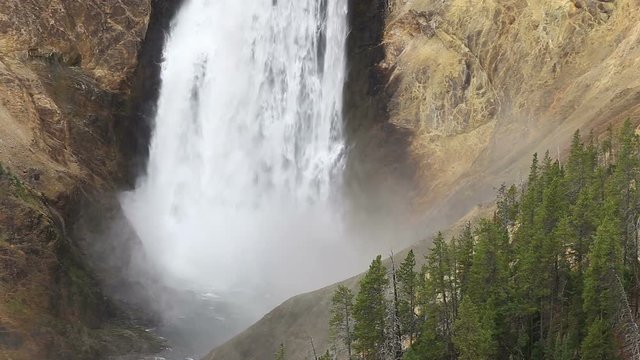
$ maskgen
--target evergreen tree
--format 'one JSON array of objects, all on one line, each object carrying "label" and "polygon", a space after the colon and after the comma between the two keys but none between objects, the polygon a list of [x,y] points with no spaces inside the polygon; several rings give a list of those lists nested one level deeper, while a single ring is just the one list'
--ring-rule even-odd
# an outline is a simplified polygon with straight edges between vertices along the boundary
[{"label": "evergreen tree", "polygon": [[459,284],[460,294],[460,298],[463,298],[466,290],[468,288],[474,252],[474,240],[472,228],[470,223],[467,223],[462,232],[458,237],[454,239],[455,245],[456,268],[455,270]]},{"label": "evergreen tree", "polygon": [[496,327],[491,329],[491,333],[496,337],[496,341],[505,340],[509,337],[507,323],[511,304],[508,300],[510,296],[509,265],[508,249],[509,243],[507,231],[498,224],[485,220],[481,220],[476,231],[477,242],[474,248],[473,262],[471,267],[469,284],[464,297],[469,297],[469,301],[475,304],[484,304],[486,324],[491,324]]},{"label": "evergreen tree", "polygon": [[352,357],[352,351],[353,329],[354,324],[353,315],[353,302],[354,296],[350,289],[340,284],[332,296],[332,303],[330,311],[331,316],[329,321],[331,337],[341,342],[345,347],[350,360]]},{"label": "evergreen tree", "polygon": [[354,340],[353,347],[363,360],[377,360],[381,359],[384,352],[386,323],[385,319],[387,311],[387,301],[385,297],[389,281],[386,275],[386,269],[382,263],[381,256],[378,256],[371,264],[368,271],[360,283],[360,288],[356,298],[353,310],[353,316],[355,321],[354,330]]},{"label": "evergreen tree", "polygon": [[583,142],[582,141],[579,130],[577,130],[574,134],[571,145],[568,160],[567,158],[566,171],[567,175],[566,179],[567,187],[567,195],[572,202],[576,200],[579,193],[588,185],[587,176],[588,176],[587,167],[588,166],[586,162],[587,158]]},{"label": "evergreen tree", "polygon": [[613,197],[612,201],[617,202],[617,211],[619,215],[620,225],[620,232],[622,244],[623,276],[625,288],[629,289],[637,314],[637,309],[638,281],[640,270],[640,265],[638,261],[638,223],[640,198],[637,183],[640,178],[640,158],[638,137],[628,119],[621,128],[618,140],[618,150],[613,173],[610,180],[608,197]]},{"label": "evergreen tree", "polygon": [[391,254],[390,260],[392,265],[391,274],[390,273],[392,288],[392,299],[390,305],[391,305],[388,309],[388,316],[386,334],[387,343],[386,348],[389,358],[396,360],[401,360],[403,355],[402,348],[402,326],[400,316],[400,304],[398,286],[398,279],[394,256]]},{"label": "evergreen tree", "polygon": [[582,346],[582,360],[613,360],[618,359],[616,352],[615,343],[612,336],[613,330],[611,324],[602,319],[595,319],[588,328],[587,335]]},{"label": "evergreen tree", "polygon": [[492,333],[493,327],[488,320],[492,317],[486,315],[482,309],[478,308],[469,298],[465,298],[460,305],[459,316],[455,323],[455,335],[453,341],[458,354],[458,359],[463,360],[486,360],[495,359],[495,355],[496,345]]},{"label": "evergreen tree", "polygon": [[402,331],[404,335],[409,337],[409,345],[413,344],[417,332],[418,320],[415,312],[417,304],[418,275],[415,270],[416,262],[415,256],[413,250],[410,250],[406,257],[398,269],[398,279],[399,297],[398,301],[399,309],[399,315]]},{"label": "evergreen tree", "polygon": [[517,219],[518,209],[518,202],[517,198],[518,194],[517,189],[514,185],[508,188],[503,184],[499,189],[496,204],[497,204],[496,219],[504,228],[508,228],[514,225]]},{"label": "evergreen tree", "polygon": [[614,359],[615,342],[613,328],[618,305],[621,300],[615,290],[614,282],[621,269],[621,259],[619,227],[616,220],[606,218],[598,228],[589,258],[590,263],[584,279],[584,311],[587,321],[588,331],[582,345],[582,359]]},{"label": "evergreen tree", "polygon": [[585,260],[590,247],[591,241],[597,225],[599,215],[596,213],[599,204],[594,192],[589,189],[583,189],[578,196],[577,201],[571,206],[570,211],[571,212],[569,220],[575,235],[575,242],[572,247],[572,251],[574,255],[574,261],[581,273],[583,273],[586,267]]},{"label": "evergreen tree", "polygon": [[453,345],[452,338],[454,317],[455,297],[458,295],[454,293],[449,280],[452,276],[452,266],[450,252],[447,244],[442,233],[438,233],[434,241],[432,249],[427,257],[425,266],[426,280],[426,302],[428,306],[427,316],[434,318],[437,322],[438,326],[436,330],[438,334],[437,338],[442,339],[444,347],[449,358],[453,357]]},{"label": "evergreen tree", "polygon": [[616,276],[621,273],[621,261],[620,236],[617,221],[607,218],[602,223],[598,228],[595,239],[589,258],[590,263],[584,281],[584,310],[587,321],[592,322],[597,320],[601,320],[608,324],[613,321],[619,300],[618,295],[613,284],[616,280]]},{"label": "evergreen tree", "polygon": [[[442,337],[442,333],[438,331],[439,324],[438,321],[439,319],[434,316],[427,314],[425,322],[422,324],[422,328],[418,338],[414,344],[405,355],[404,360],[420,360],[427,359],[434,360],[443,359],[448,359],[447,355],[449,354],[446,343]],[[431,313],[430,308],[426,308],[425,313]]]}]

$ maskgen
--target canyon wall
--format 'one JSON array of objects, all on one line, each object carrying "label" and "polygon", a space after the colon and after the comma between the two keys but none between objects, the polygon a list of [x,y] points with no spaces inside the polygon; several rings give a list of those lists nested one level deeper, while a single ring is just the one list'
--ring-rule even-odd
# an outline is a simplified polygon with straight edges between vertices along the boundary
[{"label": "canyon wall", "polygon": [[[162,344],[135,325],[127,322],[120,308],[104,295],[94,271],[87,263],[87,256],[74,230],[76,220],[85,215],[84,203],[111,196],[114,190],[131,182],[134,156],[148,132],[148,125],[141,124],[145,90],[153,89],[153,80],[144,85],[145,73],[153,72],[160,54],[164,33],[158,28],[167,26],[168,13],[179,1],[143,1],[8,0],[0,2],[0,359],[76,359],[99,358],[107,354],[158,351]],[[143,46],[147,31],[156,31]],[[112,198],[104,201],[114,206],[118,205]]]},{"label": "canyon wall", "polygon": [[629,118],[636,124],[640,121],[640,79],[635,75],[640,64],[640,23],[640,3],[635,0],[600,1],[592,0],[547,0],[541,1],[499,0],[478,2],[460,1],[397,1],[392,4],[385,31],[386,59],[379,65],[386,75],[386,90],[389,97],[389,122],[415,133],[411,143],[411,152],[419,165],[418,180],[421,184],[421,203],[430,208],[441,199],[460,208],[442,215],[456,219],[475,203],[488,200],[501,181],[520,182],[533,151],[562,153],[573,131],[602,133],[609,124],[616,125]]}]

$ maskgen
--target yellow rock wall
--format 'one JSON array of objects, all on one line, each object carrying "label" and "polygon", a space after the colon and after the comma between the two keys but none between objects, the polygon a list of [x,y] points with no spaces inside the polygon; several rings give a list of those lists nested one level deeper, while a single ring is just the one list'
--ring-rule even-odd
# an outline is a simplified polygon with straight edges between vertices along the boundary
[{"label": "yellow rock wall", "polygon": [[634,0],[397,0],[391,3],[383,41],[387,54],[378,67],[386,74],[385,96],[389,98],[388,121],[413,133],[411,148],[419,167],[417,178],[422,190],[422,206],[432,207],[436,199],[447,198],[458,188],[470,185],[481,192],[498,185],[495,181],[520,181],[532,153],[547,150],[562,153],[572,133],[578,129],[601,133],[610,121],[614,126],[628,117],[637,124],[640,120],[640,1]]}]

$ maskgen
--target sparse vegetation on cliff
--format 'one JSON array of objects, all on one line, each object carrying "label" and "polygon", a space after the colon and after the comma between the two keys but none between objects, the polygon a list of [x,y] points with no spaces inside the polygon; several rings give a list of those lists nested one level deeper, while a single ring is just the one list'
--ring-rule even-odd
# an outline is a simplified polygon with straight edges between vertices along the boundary
[{"label": "sparse vegetation on cliff", "polygon": [[98,359],[108,355],[138,351],[159,352],[165,344],[144,329],[127,322],[118,312],[117,308],[105,297],[91,271],[83,260],[83,254],[65,235],[59,221],[49,209],[42,195],[24,182],[7,167],[0,165],[0,358],[16,359]]},{"label": "sparse vegetation on cliff", "polygon": [[[0,254],[0,359],[99,359],[111,354],[131,352],[158,352],[164,345],[159,339],[132,323],[105,295],[97,281],[98,277],[73,230],[81,203],[97,193],[111,192],[130,175],[127,167],[134,129],[141,121],[126,105],[138,101],[138,83],[152,83],[156,79],[137,80],[136,69],[155,62],[160,55],[164,31],[156,23],[169,22],[171,15],[160,9],[177,7],[180,1],[82,1],[55,0],[44,3],[38,0],[10,0],[0,2],[0,101]],[[145,50],[140,51],[148,30],[153,39],[145,43]]]}]

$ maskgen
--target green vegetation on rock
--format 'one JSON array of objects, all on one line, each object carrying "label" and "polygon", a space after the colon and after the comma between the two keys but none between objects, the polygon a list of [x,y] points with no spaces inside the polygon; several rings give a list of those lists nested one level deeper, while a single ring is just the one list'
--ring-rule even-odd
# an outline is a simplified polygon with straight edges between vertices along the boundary
[{"label": "green vegetation on rock", "polygon": [[[126,321],[114,304],[105,297],[87,264],[82,260],[84,256],[76,244],[64,234],[62,221],[39,193],[0,163],[0,267],[0,328],[2,336],[12,340],[9,345],[5,344],[0,340],[0,358],[23,359],[100,359],[111,354],[121,354],[133,352],[152,353],[161,351],[165,345],[162,341],[142,328]],[[28,353],[33,348],[38,350]]]}]

